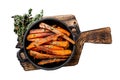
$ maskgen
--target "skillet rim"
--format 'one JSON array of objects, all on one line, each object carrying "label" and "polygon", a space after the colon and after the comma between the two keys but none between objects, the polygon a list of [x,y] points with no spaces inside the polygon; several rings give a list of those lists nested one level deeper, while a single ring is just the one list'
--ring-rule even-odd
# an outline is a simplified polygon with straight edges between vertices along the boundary
[{"label": "skillet rim", "polygon": [[23,42],[23,47],[25,54],[26,57],[30,62],[31,63],[37,68],[39,69],[50,70],[55,70],[62,67],[67,63],[70,61],[73,56],[75,52],[75,44],[71,44],[73,45],[72,53],[69,57],[68,59],[58,66],[57,66],[50,68],[43,67],[38,65],[31,60],[26,49],[25,42],[26,44],[26,38],[28,34],[32,27],[34,27],[34,25],[40,23],[40,22],[44,22],[46,20],[52,20],[57,22],[61,24],[65,27],[66,27],[67,31],[69,31],[71,35],[73,40],[75,41],[75,38],[72,32],[68,27],[67,24],[66,24],[62,21],[59,20],[55,18],[42,18],[44,19],[39,19],[41,20],[36,21],[32,24],[31,24],[27,30],[24,35]]}]

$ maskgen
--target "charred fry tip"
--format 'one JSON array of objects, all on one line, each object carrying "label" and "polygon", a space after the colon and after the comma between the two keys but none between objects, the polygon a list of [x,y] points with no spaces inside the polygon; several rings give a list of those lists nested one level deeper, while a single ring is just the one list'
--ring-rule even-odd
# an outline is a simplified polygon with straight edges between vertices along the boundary
[{"label": "charred fry tip", "polygon": [[45,28],[46,26],[46,24],[42,22],[39,24],[40,29],[41,28]]}]

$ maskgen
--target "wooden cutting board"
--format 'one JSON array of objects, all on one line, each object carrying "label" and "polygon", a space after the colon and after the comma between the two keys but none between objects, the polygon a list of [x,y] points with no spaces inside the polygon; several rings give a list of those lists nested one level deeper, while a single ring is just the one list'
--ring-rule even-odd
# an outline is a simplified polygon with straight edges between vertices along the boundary
[{"label": "wooden cutting board", "polygon": [[[76,19],[74,15],[56,15],[58,16],[53,16],[43,17],[46,18],[50,17],[51,18],[55,18],[62,21],[67,24],[67,25],[74,35],[76,39],[76,48],[74,56],[72,58],[65,66],[73,66],[78,64],[80,57],[83,47],[84,43],[86,42],[95,43],[110,44],[112,41],[110,28],[109,27],[98,29],[87,31],[81,33],[79,28],[80,28]],[[18,56],[18,60],[20,61],[20,63],[25,71],[33,70],[37,70],[37,68],[30,63],[26,58],[22,49],[21,48],[17,53],[17,55],[21,56],[21,58],[20,60]],[[19,44],[16,45],[20,48],[19,45]]]}]

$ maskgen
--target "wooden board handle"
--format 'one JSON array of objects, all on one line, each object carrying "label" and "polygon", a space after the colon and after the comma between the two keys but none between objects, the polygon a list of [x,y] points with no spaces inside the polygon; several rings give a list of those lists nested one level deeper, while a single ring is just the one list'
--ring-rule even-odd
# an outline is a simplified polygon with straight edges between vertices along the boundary
[{"label": "wooden board handle", "polygon": [[79,37],[77,41],[76,42],[76,52],[80,53],[81,54],[83,47],[85,42],[96,43],[108,44],[112,43],[111,32],[110,28],[108,27],[104,27],[106,28],[102,28],[88,31],[82,32]]},{"label": "wooden board handle", "polygon": [[85,42],[96,43],[108,44],[112,43],[111,32],[110,28],[108,27],[104,27],[106,28],[102,28],[88,31],[82,32],[82,35],[81,33],[80,38],[84,38]]}]

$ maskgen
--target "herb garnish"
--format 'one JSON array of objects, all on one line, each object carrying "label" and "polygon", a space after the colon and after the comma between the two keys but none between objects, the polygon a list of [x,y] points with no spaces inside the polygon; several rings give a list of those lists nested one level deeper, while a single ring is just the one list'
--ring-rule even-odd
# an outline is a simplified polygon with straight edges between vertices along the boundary
[{"label": "herb garnish", "polygon": [[18,39],[19,48],[23,46],[23,38],[24,34],[31,24],[38,20],[42,19],[43,15],[43,10],[41,10],[41,12],[33,17],[32,14],[32,10],[31,7],[28,11],[28,13],[23,15],[15,15],[11,17],[14,18],[14,31],[16,35],[17,33]]}]

